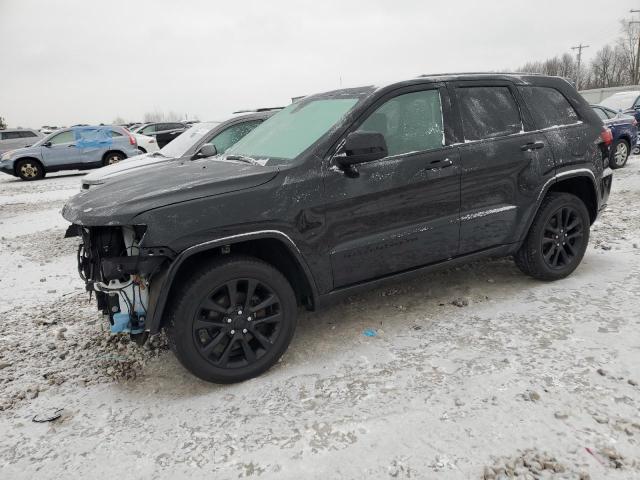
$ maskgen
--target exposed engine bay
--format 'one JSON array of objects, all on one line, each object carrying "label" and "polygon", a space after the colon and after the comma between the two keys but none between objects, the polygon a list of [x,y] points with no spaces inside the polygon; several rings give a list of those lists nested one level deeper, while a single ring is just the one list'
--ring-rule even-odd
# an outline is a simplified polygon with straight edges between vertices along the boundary
[{"label": "exposed engine bay", "polygon": [[96,295],[98,309],[109,317],[111,334],[129,333],[133,339],[142,344],[146,341],[148,334],[145,323],[149,306],[149,286],[151,277],[158,271],[167,258],[163,256],[144,255],[139,245],[146,228],[140,226],[130,227],[84,227],[72,224],[67,231],[66,236],[81,236],[82,240],[77,253],[79,276],[84,280],[87,291]]}]

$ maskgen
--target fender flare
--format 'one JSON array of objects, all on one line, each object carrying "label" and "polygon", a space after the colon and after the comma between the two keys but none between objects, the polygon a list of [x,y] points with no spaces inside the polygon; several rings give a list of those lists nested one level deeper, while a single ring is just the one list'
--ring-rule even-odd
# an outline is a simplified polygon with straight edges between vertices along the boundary
[{"label": "fender flare", "polygon": [[176,277],[185,261],[194,255],[228,245],[232,245],[250,240],[265,239],[275,239],[283,242],[291,253],[302,270],[310,286],[314,304],[317,304],[318,292],[314,278],[301,252],[293,240],[286,234],[278,230],[262,230],[218,238],[189,247],[178,254],[168,267],[154,276],[150,285],[149,302],[146,327],[152,335],[159,332],[163,315],[169,299],[169,293]]},{"label": "fender flare", "polygon": [[526,227],[523,231],[521,237],[516,245],[516,250],[518,250],[524,241],[539,210],[544,198],[552,186],[561,181],[572,178],[585,177],[590,178],[597,204],[596,207],[596,214],[599,209],[600,197],[595,175],[592,170],[585,168],[579,168],[558,173],[546,181],[537,196],[535,206],[526,222]]}]

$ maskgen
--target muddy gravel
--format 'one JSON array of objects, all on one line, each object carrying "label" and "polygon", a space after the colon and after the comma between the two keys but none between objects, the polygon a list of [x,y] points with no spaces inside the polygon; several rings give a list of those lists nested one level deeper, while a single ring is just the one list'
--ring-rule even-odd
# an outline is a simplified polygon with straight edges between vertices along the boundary
[{"label": "muddy gravel", "polygon": [[[593,227],[591,245],[582,264],[570,278],[554,283],[540,283],[522,275],[509,259],[485,260],[361,294],[318,313],[302,312],[293,344],[278,365],[261,377],[234,386],[209,385],[194,378],[178,364],[161,336],[142,349],[123,336],[112,337],[75,272],[74,243],[60,240],[66,222],[43,214],[27,226],[35,208],[23,214],[0,209],[0,285],[4,294],[0,310],[0,478],[102,477],[199,478],[318,478],[569,479],[640,479],[640,198],[640,158],[633,157],[627,168],[616,172],[610,206]],[[79,176],[56,176],[26,184],[0,178],[0,199],[20,195],[20,202],[54,201],[79,186]],[[46,423],[33,423],[37,419],[58,417]]]}]

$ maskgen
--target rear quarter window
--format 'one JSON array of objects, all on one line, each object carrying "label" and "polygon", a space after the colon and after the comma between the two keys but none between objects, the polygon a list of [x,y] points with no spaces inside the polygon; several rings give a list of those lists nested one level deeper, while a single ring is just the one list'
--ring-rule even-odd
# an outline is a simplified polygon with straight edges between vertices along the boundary
[{"label": "rear quarter window", "polygon": [[548,87],[522,86],[518,88],[524,99],[533,117],[533,119],[538,128],[548,128],[556,126],[569,125],[577,123],[579,118],[575,110],[562,93],[554,88]]}]

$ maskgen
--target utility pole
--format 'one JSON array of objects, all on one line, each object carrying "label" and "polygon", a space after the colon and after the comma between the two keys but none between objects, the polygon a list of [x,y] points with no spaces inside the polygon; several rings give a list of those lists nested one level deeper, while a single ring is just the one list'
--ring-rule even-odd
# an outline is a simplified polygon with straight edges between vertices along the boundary
[{"label": "utility pole", "polygon": [[584,45],[580,43],[578,46],[571,47],[572,50],[578,50],[577,57],[577,61],[576,82],[576,89],[579,90],[580,86],[580,70],[581,62],[582,50],[589,47],[589,45]]},{"label": "utility pole", "polygon": [[[638,36],[638,45],[636,49],[636,52],[634,66],[634,74],[632,82],[635,86],[640,81],[639,77],[640,59],[640,33]],[[636,10],[632,9],[629,13],[640,13],[640,10]],[[633,21],[633,20],[628,23],[631,24],[636,24],[640,23],[640,21]]]}]

